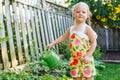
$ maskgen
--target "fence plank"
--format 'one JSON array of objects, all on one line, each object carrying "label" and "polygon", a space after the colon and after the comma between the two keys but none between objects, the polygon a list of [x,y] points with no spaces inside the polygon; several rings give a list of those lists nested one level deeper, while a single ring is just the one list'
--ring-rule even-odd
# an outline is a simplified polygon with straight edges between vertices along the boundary
[{"label": "fence plank", "polygon": [[[120,37],[118,37],[118,45],[118,50],[120,50]],[[118,30],[118,36],[120,35],[120,30]]]},{"label": "fence plank", "polygon": [[67,17],[63,15],[63,20],[64,32],[65,33],[67,29],[67,23],[65,22],[66,18]]},{"label": "fence plank", "polygon": [[63,23],[64,25],[63,20],[63,15],[61,15],[61,26],[62,36],[64,33],[64,29],[65,31],[64,27]]},{"label": "fence plank", "polygon": [[14,12],[14,17],[15,27],[15,31],[17,43],[17,48],[18,46],[17,50],[18,48],[18,53],[17,51],[18,55],[19,63],[22,64],[24,62],[23,57],[22,53],[23,55],[22,49],[20,37],[19,25],[18,21],[18,17],[17,13],[18,15],[17,10],[17,3],[15,1],[13,4],[13,9],[15,13]]},{"label": "fence plank", "polygon": [[56,25],[54,26],[56,26],[57,38],[60,36],[59,29],[58,19],[58,15],[57,17],[58,14],[55,14],[55,21]]},{"label": "fence plank", "polygon": [[[66,25],[70,25],[68,21],[65,20],[65,16],[63,14],[55,13],[51,11],[48,11],[44,9],[41,9],[41,7],[36,7],[38,6],[36,2],[36,4],[29,5],[32,4],[27,1],[26,0],[24,4],[24,1],[16,0],[15,1],[13,4],[9,4],[9,0],[2,0],[0,3],[1,8],[4,7],[3,5],[2,7],[2,1],[5,1],[4,6],[5,4],[5,9],[3,8],[4,13],[0,15],[1,16],[3,17],[3,15],[5,16],[3,20],[1,17],[2,24],[4,29],[0,30],[1,32],[0,37],[5,37],[7,34],[10,38],[9,42],[2,42],[0,45],[0,47],[2,59],[0,60],[0,69],[3,68],[2,66],[5,68],[10,67],[9,59],[11,61],[12,65],[12,67],[17,65],[17,58],[19,62],[18,66],[19,65],[23,64],[23,61],[26,60],[26,61],[31,59],[30,58],[31,56],[35,56],[34,60],[35,58],[35,61],[37,56],[38,58],[38,53],[42,52],[46,47],[46,43],[47,45],[50,41],[51,42],[62,35],[67,30]],[[2,64],[1,63],[2,61],[4,63]],[[44,3],[43,7],[45,5]],[[13,38],[14,35],[14,40]],[[58,44],[57,47],[58,49]],[[0,12],[2,13],[2,11]],[[67,17],[66,19],[68,19]],[[66,23],[64,22],[66,21]],[[33,44],[32,42],[33,40]],[[39,49],[40,47],[40,51]],[[7,50],[8,48],[8,52]],[[43,4],[43,1],[42,2]],[[5,21],[6,20],[8,21]]]},{"label": "fence plank", "polygon": [[47,26],[48,30],[49,40],[50,43],[54,41],[52,29],[51,18],[53,16],[49,15],[52,13],[51,12],[47,12],[47,20],[48,28]]},{"label": "fence plank", "polygon": [[25,19],[23,15],[24,15],[23,9],[23,5],[21,4],[19,4],[19,8],[20,22],[21,22],[20,25],[21,23],[22,33],[23,40],[24,52],[26,60],[30,60],[30,58],[28,52],[28,45],[26,36],[27,32],[26,31],[25,20],[23,19]]},{"label": "fence plank", "polygon": [[[42,17],[42,10],[38,10],[38,15],[40,27],[42,39],[40,40],[42,40],[41,43],[42,41],[41,45],[42,47],[41,46],[41,50],[43,48],[44,49],[45,49],[44,45],[46,45],[45,40],[44,28],[42,27],[44,27]],[[44,50],[42,50],[42,51],[43,51]]]},{"label": "fence plank", "polygon": [[118,50],[118,41],[119,43],[118,38],[119,38],[118,35],[118,30],[114,30],[114,45],[116,50]]},{"label": "fence plank", "polygon": [[[47,22],[46,17],[46,11],[43,11],[42,9],[42,18],[44,26],[43,29],[44,27],[45,37],[46,44],[49,44],[48,35],[47,31],[47,27],[46,20]],[[42,46],[45,48],[45,45]]]},{"label": "fence plank", "polygon": [[25,15],[26,25],[27,27],[26,28],[28,32],[28,40],[30,48],[30,55],[31,53],[30,57],[32,60],[33,62],[34,58],[34,53],[33,46],[34,48],[32,41],[31,29],[29,17],[29,11],[28,13],[29,9],[28,11],[28,6],[24,5]]},{"label": "fence plank", "polygon": [[[55,13],[51,13],[51,18],[52,26],[52,30],[54,35],[52,36],[54,36],[54,40],[57,39],[57,32],[56,27],[57,29],[56,23],[56,19],[55,18],[56,14]],[[58,49],[58,45],[56,45],[57,51]]]},{"label": "fence plank", "polygon": [[113,33],[111,29],[109,29],[109,34],[108,32],[109,36],[108,34],[109,39],[108,37],[109,43],[109,49],[112,49],[113,45],[113,40],[112,42],[113,38],[112,33]]},{"label": "fence plank", "polygon": [[[0,67],[2,69],[4,65],[4,68],[9,68],[10,66],[7,53],[7,46],[5,41],[0,43],[1,45],[1,52],[3,64],[3,65],[2,67],[2,63]],[[5,28],[3,27],[5,27],[3,23],[3,12],[2,5],[2,1],[0,1],[0,24],[2,29],[0,29],[0,38],[4,38],[5,36]]]},{"label": "fence plank", "polygon": [[33,12],[33,8],[32,7],[28,7],[30,8],[30,19],[33,32],[33,36],[35,48],[34,47],[35,53],[35,54],[38,53],[38,46],[37,39],[37,35],[35,29],[35,23],[33,17],[34,16],[32,12]]},{"label": "fence plank", "polygon": [[58,28],[60,33],[60,37],[62,35],[61,26],[61,17],[60,16],[62,15],[58,15],[58,23],[59,27]]},{"label": "fence plank", "polygon": [[[40,31],[40,26],[38,24],[38,17],[37,10],[35,8],[34,11],[35,15],[34,13],[35,19],[35,21],[37,34],[38,44],[41,51],[40,52],[42,51],[42,46],[41,45],[42,41],[41,43]],[[40,53],[36,53],[37,55],[37,60],[38,58],[38,54]]]},{"label": "fence plank", "polygon": [[11,59],[12,63],[12,67],[16,66],[17,64],[16,58],[14,45],[13,40],[12,28],[11,23],[10,13],[10,9],[9,0],[5,0],[5,12],[7,25],[7,31],[10,38],[9,40],[10,52]]}]

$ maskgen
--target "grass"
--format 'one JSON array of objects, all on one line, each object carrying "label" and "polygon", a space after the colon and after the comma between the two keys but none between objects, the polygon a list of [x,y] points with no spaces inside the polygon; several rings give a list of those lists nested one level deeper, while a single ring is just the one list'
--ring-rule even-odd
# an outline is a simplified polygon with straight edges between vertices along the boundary
[{"label": "grass", "polygon": [[101,70],[100,72],[100,76],[99,74],[95,79],[96,80],[120,80],[120,64],[110,63],[105,63],[106,68],[104,69],[106,70]]}]

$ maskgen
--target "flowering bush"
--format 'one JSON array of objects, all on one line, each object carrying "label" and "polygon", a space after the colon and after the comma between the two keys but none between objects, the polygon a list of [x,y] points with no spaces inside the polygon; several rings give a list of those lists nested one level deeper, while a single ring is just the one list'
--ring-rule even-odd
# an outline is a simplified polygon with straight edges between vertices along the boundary
[{"label": "flowering bush", "polygon": [[90,9],[93,15],[92,16],[92,20],[96,22],[100,25],[104,26],[108,28],[120,28],[120,4],[119,0],[68,0],[66,3],[70,5],[70,7],[77,3],[81,1],[86,2],[90,7]]}]

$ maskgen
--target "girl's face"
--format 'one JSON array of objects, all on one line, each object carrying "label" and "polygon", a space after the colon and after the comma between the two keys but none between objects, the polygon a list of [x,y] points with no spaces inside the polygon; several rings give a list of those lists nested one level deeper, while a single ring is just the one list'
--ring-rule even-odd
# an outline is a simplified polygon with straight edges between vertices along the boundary
[{"label": "girl's face", "polygon": [[87,8],[83,5],[81,5],[77,6],[74,10],[73,17],[74,17],[76,21],[82,22],[86,22],[86,20],[88,16]]}]

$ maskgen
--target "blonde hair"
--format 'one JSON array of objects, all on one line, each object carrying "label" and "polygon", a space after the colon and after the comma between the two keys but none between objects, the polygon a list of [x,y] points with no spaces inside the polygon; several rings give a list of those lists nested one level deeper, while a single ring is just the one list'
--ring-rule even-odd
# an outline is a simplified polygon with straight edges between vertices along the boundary
[{"label": "blonde hair", "polygon": [[[91,25],[91,20],[92,14],[90,10],[88,5],[84,2],[80,2],[76,4],[72,7],[72,17],[74,13],[74,11],[78,6],[82,5],[86,7],[88,15],[88,17],[86,21],[87,24],[90,25]],[[73,23],[74,21],[74,16],[73,18]]]}]

